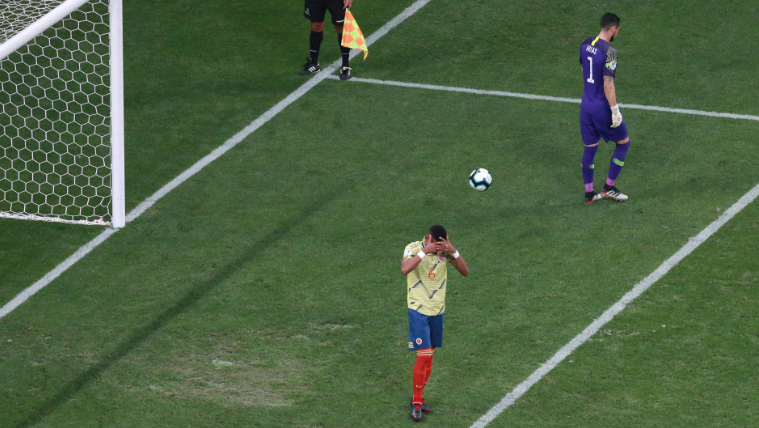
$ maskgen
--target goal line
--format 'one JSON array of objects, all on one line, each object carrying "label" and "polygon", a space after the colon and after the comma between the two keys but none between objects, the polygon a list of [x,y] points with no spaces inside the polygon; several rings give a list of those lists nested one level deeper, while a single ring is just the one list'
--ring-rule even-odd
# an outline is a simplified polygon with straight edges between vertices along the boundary
[{"label": "goal line", "polygon": [[[352,77],[348,82],[367,83],[412,88],[483,95],[507,97],[569,103],[580,104],[582,99],[549,96],[519,93],[503,91],[486,90],[467,88],[405,82]],[[673,108],[632,104],[626,104],[620,103],[619,106],[627,109],[635,109],[694,115],[725,118],[759,121],[759,116],[751,115],[705,111],[689,109]],[[331,75],[327,78],[337,81],[340,77]]]}]

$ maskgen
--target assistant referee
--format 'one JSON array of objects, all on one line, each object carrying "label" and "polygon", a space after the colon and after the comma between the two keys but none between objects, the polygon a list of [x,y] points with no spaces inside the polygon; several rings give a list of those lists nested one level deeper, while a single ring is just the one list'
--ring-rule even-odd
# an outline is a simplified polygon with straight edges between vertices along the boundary
[{"label": "assistant referee", "polygon": [[310,55],[307,59],[302,71],[298,75],[306,76],[321,71],[318,58],[321,44],[323,39],[323,30],[326,11],[329,10],[335,29],[338,35],[338,43],[341,51],[342,59],[342,66],[340,74],[340,80],[347,80],[351,78],[351,69],[349,66],[349,58],[350,48],[342,46],[342,40],[343,26],[345,18],[345,9],[350,8],[353,0],[305,0],[304,16],[311,21],[310,46]]}]

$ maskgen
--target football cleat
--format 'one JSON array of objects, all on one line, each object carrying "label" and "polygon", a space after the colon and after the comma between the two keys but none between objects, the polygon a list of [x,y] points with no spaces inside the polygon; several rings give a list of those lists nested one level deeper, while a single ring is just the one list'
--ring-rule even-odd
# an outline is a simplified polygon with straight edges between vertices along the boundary
[{"label": "football cleat", "polygon": [[306,62],[303,67],[303,70],[299,72],[299,75],[304,76],[310,75],[317,72],[321,71],[321,69],[319,63],[313,64],[312,61],[311,57],[308,57]]},{"label": "football cleat", "polygon": [[628,196],[622,193],[614,186],[609,186],[605,185],[601,193],[602,196],[606,198],[612,199],[619,202],[623,202],[628,200]]},{"label": "football cleat", "polygon": [[411,406],[411,411],[410,415],[413,420],[419,422],[417,421],[421,421],[422,417],[421,403],[412,403]]},{"label": "football cleat", "polygon": [[340,80],[344,80],[342,81],[348,80],[352,77],[351,74],[351,70],[353,70],[349,67],[342,67],[340,74]]},{"label": "football cleat", "polygon": [[591,204],[595,202],[596,201],[603,199],[603,195],[593,192],[586,192],[585,195],[585,204]]},{"label": "football cleat", "polygon": [[[433,409],[428,405],[424,402],[423,401],[420,405],[421,411],[426,414],[429,414],[433,412]],[[413,398],[412,400],[412,406],[413,404]]]}]

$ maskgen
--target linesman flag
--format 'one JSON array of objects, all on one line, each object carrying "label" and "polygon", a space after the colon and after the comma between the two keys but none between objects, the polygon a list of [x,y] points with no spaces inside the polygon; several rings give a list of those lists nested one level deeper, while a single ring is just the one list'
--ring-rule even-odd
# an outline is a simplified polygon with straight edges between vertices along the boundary
[{"label": "linesman flag", "polygon": [[342,37],[342,46],[350,48],[363,50],[363,59],[365,60],[368,54],[368,49],[363,35],[354,17],[348,8],[347,10],[346,8],[344,26]]}]

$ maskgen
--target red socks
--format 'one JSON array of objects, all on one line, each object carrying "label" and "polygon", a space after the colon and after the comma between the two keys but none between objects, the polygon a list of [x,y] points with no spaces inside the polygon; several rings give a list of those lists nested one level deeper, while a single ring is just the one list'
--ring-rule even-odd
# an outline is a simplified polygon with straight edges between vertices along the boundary
[{"label": "red socks", "polygon": [[423,391],[431,374],[432,368],[432,363],[434,348],[429,348],[425,349],[417,350],[417,357],[413,371],[413,403],[423,403]]}]

